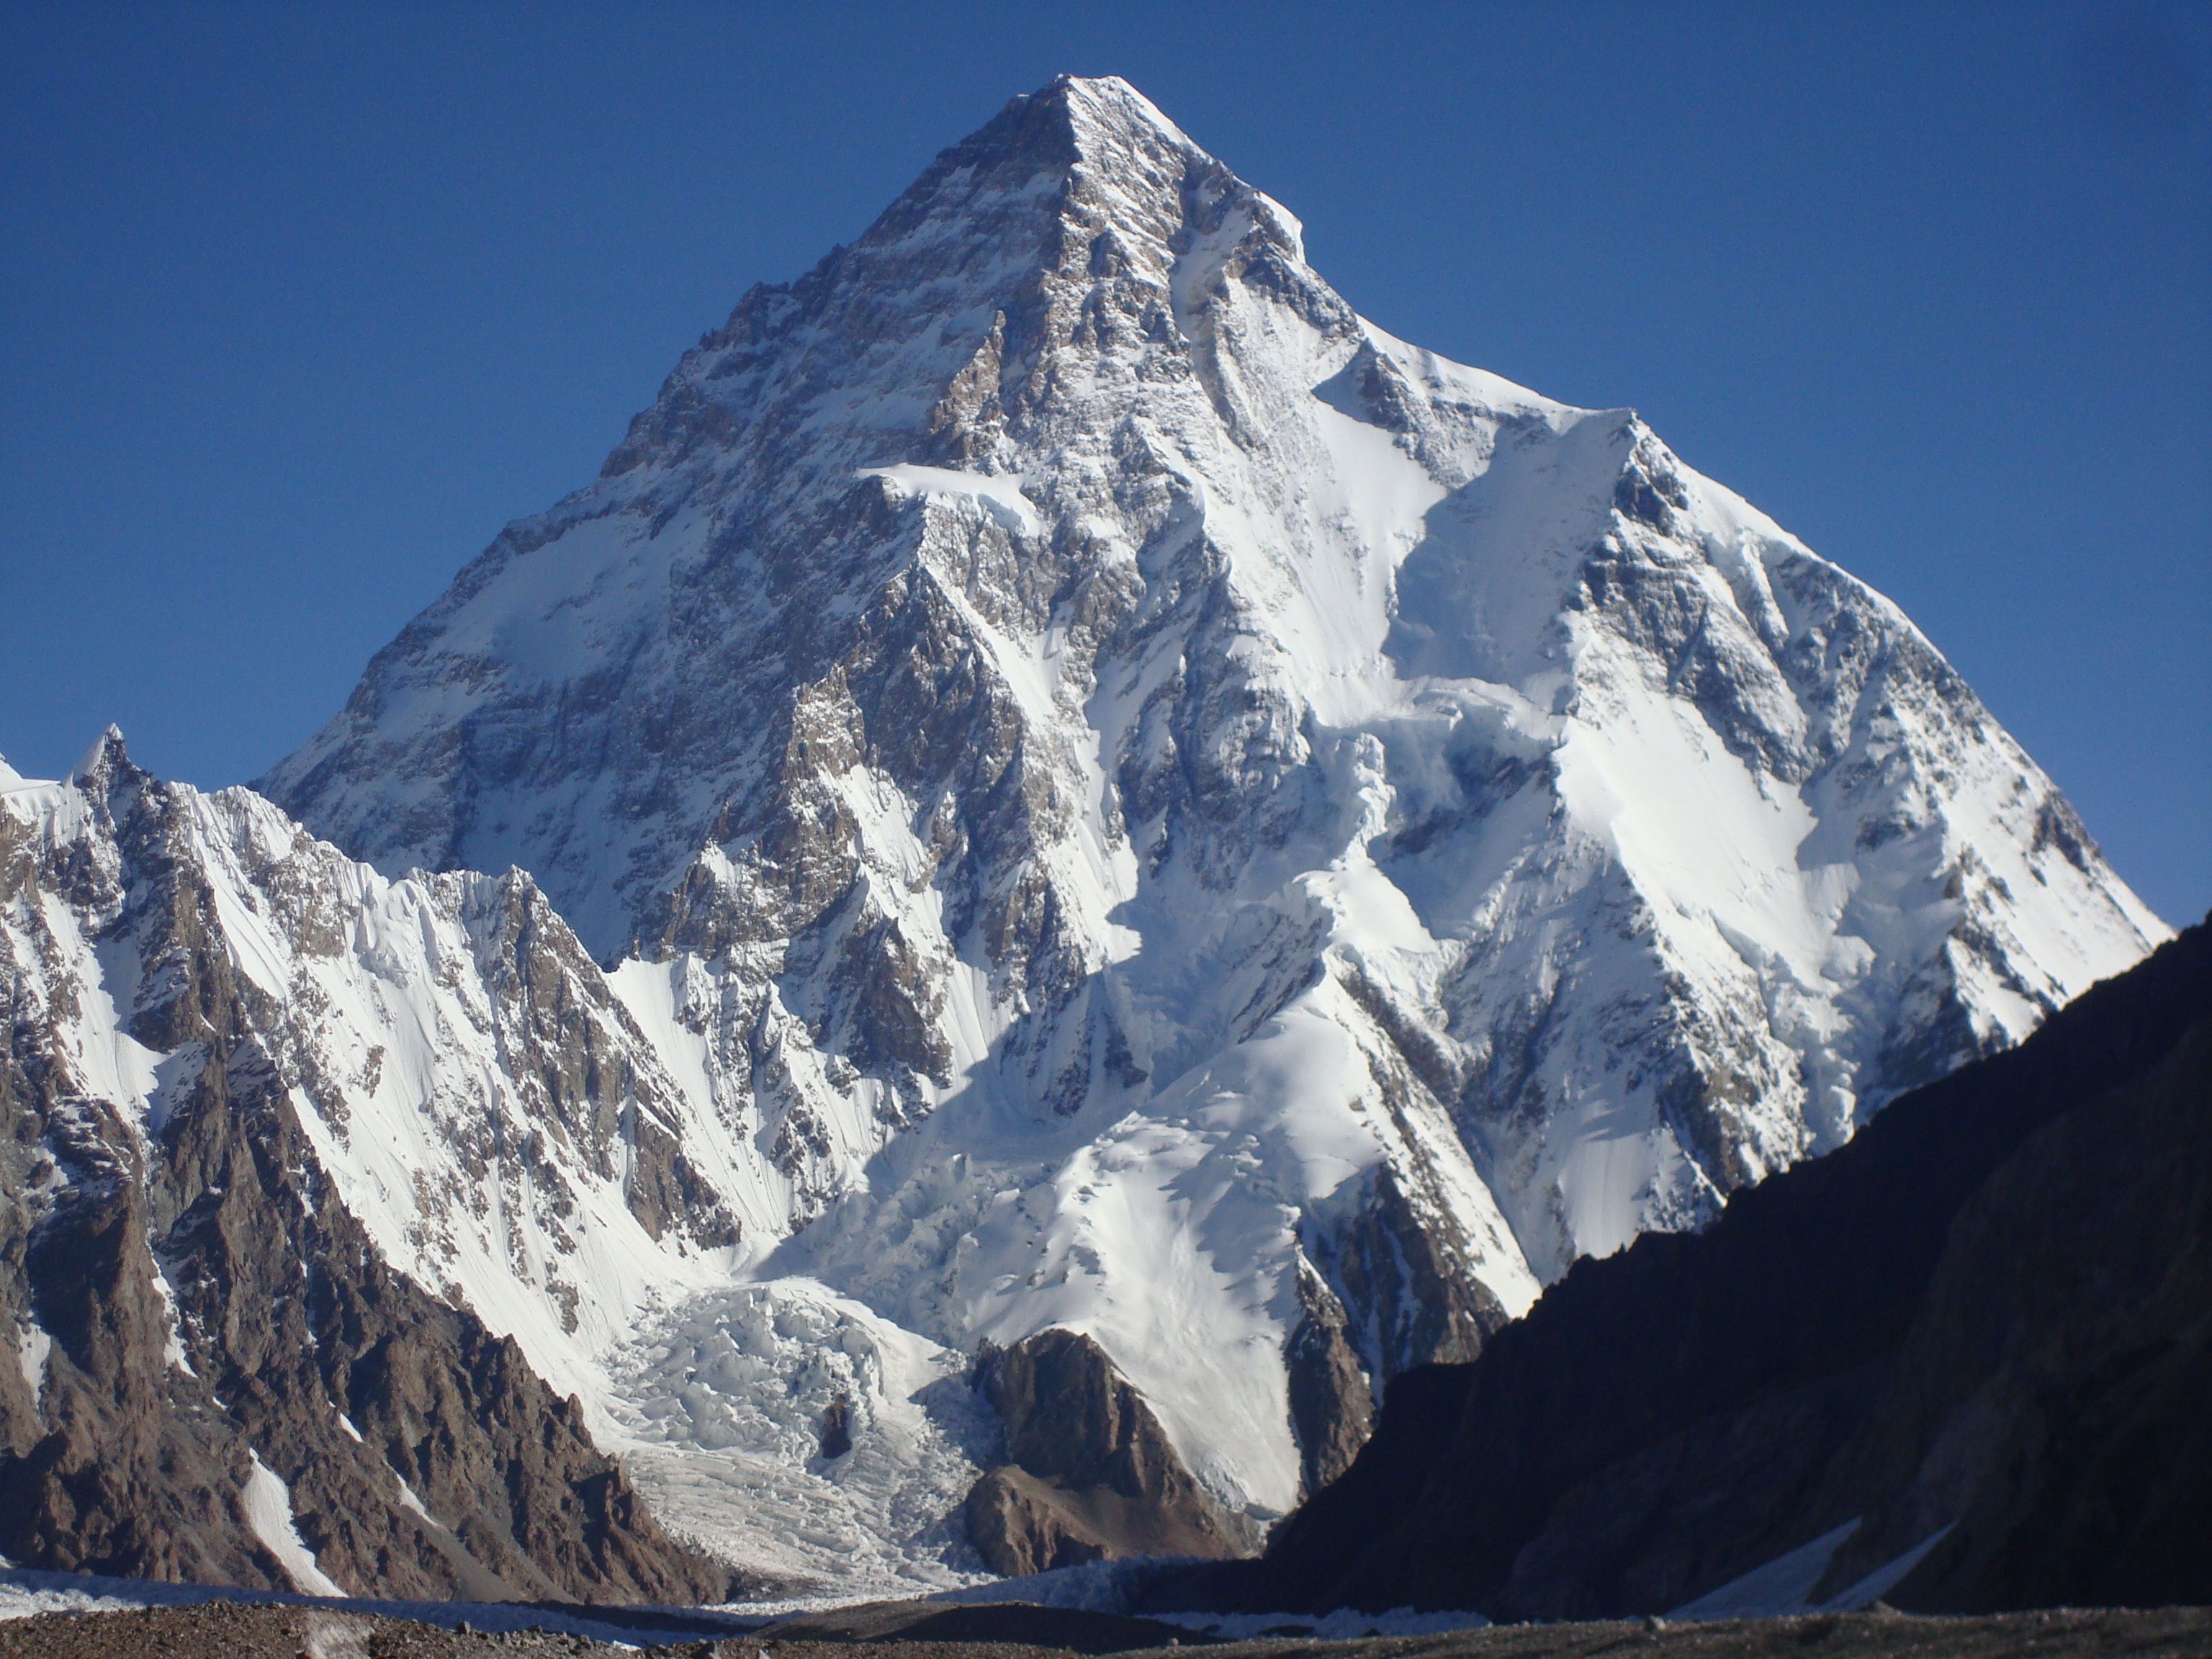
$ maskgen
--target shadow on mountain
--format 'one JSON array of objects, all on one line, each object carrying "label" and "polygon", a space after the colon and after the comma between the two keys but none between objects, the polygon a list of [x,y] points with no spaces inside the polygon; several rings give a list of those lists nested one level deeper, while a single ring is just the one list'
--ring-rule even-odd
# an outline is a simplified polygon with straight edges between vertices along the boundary
[{"label": "shadow on mountain", "polygon": [[1474,1607],[1503,1619],[1583,1619],[1674,1610],[1797,1551],[1767,1612],[1849,1604],[1868,1585],[1899,1606],[1928,1612],[2212,1601],[2212,922],[2075,1000],[2018,1048],[1977,1063],[1896,1102],[1845,1147],[1739,1194],[1706,1234],[1646,1237],[1610,1260],[1583,1261],[1468,1365],[1424,1367],[1394,1382],[1373,1438],[1349,1472],[1283,1524],[1263,1561],[1210,1581],[1209,1593],[1252,1608]]}]

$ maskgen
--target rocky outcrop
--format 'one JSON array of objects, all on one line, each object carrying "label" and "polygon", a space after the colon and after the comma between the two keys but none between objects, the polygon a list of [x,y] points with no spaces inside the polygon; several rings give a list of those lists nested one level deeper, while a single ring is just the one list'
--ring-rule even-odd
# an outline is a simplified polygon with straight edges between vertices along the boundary
[{"label": "rocky outcrop", "polygon": [[987,1347],[976,1359],[975,1383],[1006,1425],[1006,1462],[988,1471],[970,1491],[963,1509],[969,1535],[994,1571],[1016,1576],[1099,1559],[1169,1555],[1221,1559],[1248,1553],[1259,1541],[1249,1524],[1223,1510],[1194,1480],[1146,1405],[1088,1336],[1054,1328],[1002,1348]]},{"label": "rocky outcrop", "polygon": [[819,1454],[823,1459],[834,1460],[846,1455],[852,1448],[852,1402],[848,1394],[841,1392],[833,1396],[822,1415],[819,1442]]},{"label": "rocky outcrop", "polygon": [[[140,772],[111,738],[46,815],[0,814],[0,901],[18,957],[0,1099],[0,1322],[21,1364],[0,1368],[0,1553],[21,1565],[374,1595],[670,1601],[720,1596],[731,1576],[661,1534],[619,1466],[595,1449],[579,1401],[556,1397],[509,1340],[394,1272],[340,1198],[301,1115],[301,1079],[272,1038],[266,997],[240,969],[188,823],[196,799]],[[116,1027],[87,1020],[112,989],[84,972],[81,945],[135,963],[136,992]],[[153,1073],[151,1098],[113,1099],[114,1068],[134,1054]]]},{"label": "rocky outcrop", "polygon": [[1125,1540],[1131,1504],[1111,1493],[1070,1494],[1012,1464],[988,1470],[970,1490],[962,1509],[967,1535],[992,1571],[1018,1577],[1142,1552],[1115,1545]]},{"label": "rocky outcrop", "polygon": [[1303,1264],[1298,1285],[1302,1316],[1292,1330],[1285,1352],[1290,1410],[1301,1454],[1303,1479],[1307,1492],[1317,1491],[1335,1480],[1349,1466],[1369,1436],[1375,1408],[1370,1379],[1350,1337],[1344,1308],[1319,1274]]},{"label": "rocky outcrop", "polygon": [[1646,1238],[1615,1259],[1583,1263],[1468,1366],[1409,1373],[1392,1386],[1375,1437],[1346,1474],[1282,1526],[1244,1595],[1251,1607],[1473,1606],[1502,1617],[1553,1619],[1668,1612],[1796,1549],[1819,1547],[1803,1592],[1814,1605],[1894,1563],[1891,1601],[1932,1612],[2212,1599],[2212,1447],[2200,1406],[2212,1379],[2212,922],[2069,1005],[2018,1050],[1979,1062],[1897,1103],[1846,1148],[1740,1195],[1705,1236]]}]

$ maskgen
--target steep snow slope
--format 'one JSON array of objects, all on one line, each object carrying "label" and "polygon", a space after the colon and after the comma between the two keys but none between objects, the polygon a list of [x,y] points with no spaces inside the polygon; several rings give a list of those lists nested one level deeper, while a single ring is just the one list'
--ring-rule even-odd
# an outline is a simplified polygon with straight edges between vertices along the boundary
[{"label": "steep snow slope", "polygon": [[[311,828],[383,870],[524,867],[596,957],[653,1059],[656,1117],[741,1231],[736,1272],[816,1283],[948,1352],[1062,1324],[1098,1338],[1216,1495],[1264,1517],[1320,1474],[1289,1359],[1346,1345],[1370,1376],[1472,1351],[1577,1255],[1706,1219],[1736,1186],[1840,1142],[1895,1092],[2023,1036],[2049,1011],[2166,935],[2108,867],[2057,792],[1898,610],[1676,459],[1632,413],[1575,410],[1400,342],[1358,318],[1305,264],[1297,221],[1205,154],[1123,82],[1060,79],[945,154],[861,238],[793,283],[756,289],[680,365],[592,487],[507,531],[374,662],[346,708],[262,787]],[[607,1247],[608,1305],[636,1303],[630,1246]]]}]

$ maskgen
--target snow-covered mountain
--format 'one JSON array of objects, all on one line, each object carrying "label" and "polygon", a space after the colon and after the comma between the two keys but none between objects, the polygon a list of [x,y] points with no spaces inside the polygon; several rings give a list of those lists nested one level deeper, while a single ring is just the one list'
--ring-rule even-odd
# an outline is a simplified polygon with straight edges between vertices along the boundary
[{"label": "snow-covered mountain", "polygon": [[[276,902],[225,922],[303,1060],[305,1121],[340,1197],[398,1271],[514,1339],[558,1392],[574,1388],[665,1520],[757,1568],[890,1583],[973,1572],[956,1509],[998,1448],[960,1374],[972,1353],[1058,1328],[1093,1338],[1212,1501],[1262,1523],[1345,1466],[1383,1379],[1423,1359],[1467,1357],[1578,1256],[1708,1219],[1734,1188],[1841,1142],[1893,1094],[2002,1045],[2167,934],[2109,868],[2059,793],[1898,610],[1674,457],[1632,412],[1576,410],[1398,341],[1358,317],[1305,263],[1297,220],[1196,147],[1125,82],[1061,78],[947,152],[859,240],[793,283],[757,289],[684,360],[592,486],[506,532],[374,661],[345,709],[260,787],[341,858],[242,794],[220,796],[223,845],[295,848],[335,921],[328,954]],[[256,894],[270,855],[240,852],[218,890]],[[824,1457],[833,1414],[850,1415],[853,1450]]]},{"label": "snow-covered mountain", "polygon": [[682,1146],[710,1144],[569,932],[523,876],[436,875],[394,884],[309,838],[258,795],[164,786],[131,763],[111,728],[66,781],[27,781],[0,763],[0,971],[8,1042],[0,1054],[0,1332],[17,1364],[0,1366],[0,1547],[18,1564],[343,1594],[672,1600],[724,1594],[730,1575],[667,1541],[593,1439],[607,1437],[572,1391],[603,1397],[597,1375],[562,1374],[562,1334],[604,1341],[608,1290],[679,1282],[685,1266],[728,1259],[728,1231]]}]

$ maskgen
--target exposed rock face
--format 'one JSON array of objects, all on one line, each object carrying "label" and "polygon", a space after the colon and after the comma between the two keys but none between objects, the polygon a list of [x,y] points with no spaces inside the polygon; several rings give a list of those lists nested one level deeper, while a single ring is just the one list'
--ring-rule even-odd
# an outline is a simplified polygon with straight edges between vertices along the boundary
[{"label": "exposed rock face", "polygon": [[[723,1594],[730,1576],[663,1536],[618,1466],[595,1449],[580,1404],[552,1395],[513,1342],[393,1271],[347,1206],[301,1118],[310,1082],[282,1013],[241,968],[206,857],[206,799],[152,781],[107,739],[70,785],[12,790],[0,815],[0,902],[11,969],[9,1043],[0,1068],[0,1326],[23,1363],[0,1368],[0,1552],[20,1565],[392,1596],[523,1596],[664,1601]],[[343,948],[330,894],[293,887],[305,947]],[[561,1097],[562,1046],[546,1040],[532,1051],[548,1103]]]},{"label": "exposed rock face", "polygon": [[1860,1529],[1840,1547],[1823,1583],[1844,1584],[1950,1528],[1894,1594],[1927,1612],[2041,1605],[2154,1605],[2212,1599],[2212,1438],[2202,1405],[2212,1394],[2212,992],[2197,1019],[2154,1067],[2069,1113],[2027,1142],[1961,1209],[1886,1395],[1823,1482],[1822,1502],[1871,1492]]},{"label": "exposed rock face", "polygon": [[1370,1434],[1374,1408],[1372,1389],[1357,1350],[1349,1340],[1343,1307],[1319,1275],[1309,1269],[1299,1279],[1302,1314],[1285,1350],[1291,1418],[1301,1449],[1304,1485],[1312,1492],[1333,1482],[1347,1468]]},{"label": "exposed rock face", "polygon": [[1126,1504],[1113,1506],[1111,1493],[1069,1494],[1013,1465],[1004,1465],[988,1471],[969,1492],[963,1510],[968,1536],[992,1571],[1008,1577],[1024,1576],[1132,1553],[1110,1547],[1108,1539],[1123,1537]]},{"label": "exposed rock face", "polygon": [[843,1392],[834,1396],[823,1415],[820,1440],[820,1455],[826,1459],[840,1458],[852,1449],[852,1407],[850,1396]]},{"label": "exposed rock face", "polygon": [[[2060,795],[1899,611],[1674,456],[1632,412],[1577,410],[1396,340],[1358,318],[1306,262],[1298,223],[1118,81],[1060,79],[945,153],[867,232],[794,283],[757,288],[682,362],[592,486],[506,532],[374,661],[346,708],[264,785],[305,823],[384,870],[523,867],[600,963],[684,1094],[640,1215],[820,1284],[945,1350],[1079,1329],[1102,1346],[1215,1499],[1264,1522],[1340,1461],[1368,1391],[1416,1364],[1468,1358],[1578,1257],[1711,1219],[1728,1193],[1848,1139],[1892,1096],[2006,1044],[2166,933],[2109,870]],[[1343,1313],[1310,1322],[1309,1270]]]},{"label": "exposed rock face", "polygon": [[2212,1443],[2201,1409],[2212,1363],[2212,922],[2068,1007],[2016,1051],[1974,1064],[1895,1104],[1845,1149],[1740,1195],[1704,1237],[1647,1238],[1612,1261],[1583,1263],[1470,1365],[1407,1375],[1393,1386],[1375,1436],[1346,1476],[1284,1525],[1246,1594],[1254,1607],[1473,1605],[1503,1617],[1552,1619],[1670,1611],[1796,1549],[1818,1548],[1801,1589],[1814,1605],[1895,1563],[1888,1600],[1928,1612],[2212,1598]]},{"label": "exposed rock face", "polygon": [[1215,1559],[1248,1553],[1259,1540],[1249,1524],[1223,1511],[1190,1476],[1151,1412],[1095,1342],[1078,1334],[1049,1329],[1004,1350],[987,1348],[978,1361],[976,1382],[1005,1425],[1006,1462],[988,1471],[973,1487],[963,1506],[970,1538],[994,1571],[1011,1577],[1103,1559],[1170,1554]]}]

